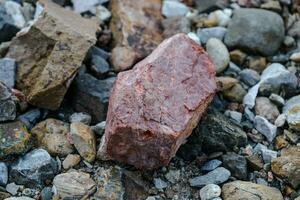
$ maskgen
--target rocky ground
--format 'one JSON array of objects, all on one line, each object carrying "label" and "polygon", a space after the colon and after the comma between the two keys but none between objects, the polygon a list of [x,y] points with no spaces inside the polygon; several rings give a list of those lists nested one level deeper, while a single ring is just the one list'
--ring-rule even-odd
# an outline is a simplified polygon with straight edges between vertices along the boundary
[{"label": "rocky ground", "polygon": [[0,0],[0,199],[13,200],[89,199],[94,200],[157,200],[161,199],[184,200],[192,199],[211,200],[300,200],[300,192],[300,0],[109,0],[54,0],[55,4],[49,0]]}]

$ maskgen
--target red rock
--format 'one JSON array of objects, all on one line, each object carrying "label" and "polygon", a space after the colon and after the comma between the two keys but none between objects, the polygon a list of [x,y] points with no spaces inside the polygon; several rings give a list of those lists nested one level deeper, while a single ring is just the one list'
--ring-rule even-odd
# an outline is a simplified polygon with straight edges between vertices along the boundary
[{"label": "red rock", "polygon": [[191,133],[199,121],[201,116],[213,98],[216,90],[215,73],[214,66],[206,53],[200,46],[183,34],[178,34],[161,43],[149,56],[139,63],[131,70],[119,73],[110,97],[105,135],[102,138],[101,144],[97,155],[102,159],[112,159],[130,164],[141,169],[152,169],[167,165],[180,146]]}]

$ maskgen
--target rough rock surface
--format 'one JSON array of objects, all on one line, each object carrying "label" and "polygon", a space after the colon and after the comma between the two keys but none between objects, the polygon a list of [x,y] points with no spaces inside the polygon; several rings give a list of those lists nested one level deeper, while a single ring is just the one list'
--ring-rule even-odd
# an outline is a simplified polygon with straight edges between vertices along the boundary
[{"label": "rough rock surface", "polygon": [[300,130],[300,95],[293,97],[286,102],[283,108],[283,113],[286,115],[288,124],[289,124],[289,127],[296,130]]},{"label": "rough rock surface", "polygon": [[16,64],[14,59],[6,58],[2,58],[4,59],[0,59],[0,81],[4,83],[4,84],[10,88],[13,88],[15,84],[15,78]]},{"label": "rough rock surface", "polygon": [[[112,17],[110,25],[110,29],[112,30],[114,42],[118,51],[112,51],[112,62],[113,66],[116,71],[122,71],[130,68],[139,60],[145,57],[152,52],[152,51],[162,40],[160,25],[162,19],[161,12],[161,0],[145,0],[138,3],[134,1],[128,0],[115,0],[111,2],[111,7]],[[126,57],[130,54],[130,58]],[[125,58],[127,62],[123,62]]]},{"label": "rough rock surface", "polygon": [[[120,73],[114,86],[110,99],[106,128],[99,151],[99,156],[103,159],[113,159],[131,164],[138,168],[151,169],[166,165],[175,154],[179,147],[191,133],[199,121],[202,114],[212,99],[216,90],[215,74],[214,67],[208,56],[200,46],[183,34],[178,34],[166,40],[145,59],[136,65],[132,70]],[[188,51],[188,57],[185,55]]]},{"label": "rough rock surface", "polygon": [[16,117],[16,112],[17,110],[16,105],[12,98],[12,91],[4,84],[0,81],[0,122],[11,120],[14,120]]},{"label": "rough rock surface", "polygon": [[284,38],[284,27],[282,18],[277,14],[273,12],[260,9],[237,9],[234,13],[232,20],[229,25],[227,34],[225,36],[225,44],[231,48],[235,47],[240,49],[249,51],[253,53],[259,53],[265,55],[273,55],[279,48]]},{"label": "rough rock surface", "polygon": [[283,200],[282,194],[279,190],[275,188],[249,182],[241,181],[234,181],[223,185],[222,190],[222,196],[224,200],[257,200],[255,199],[264,200]]},{"label": "rough rock surface", "polygon": [[42,13],[36,22],[32,25],[28,31],[24,31],[12,40],[7,57],[14,58],[18,65],[16,86],[25,94],[29,103],[41,107],[49,109],[57,109],[60,105],[67,90],[70,84],[81,64],[88,50],[92,44],[96,42],[95,34],[99,26],[93,21],[84,19],[72,12],[62,8],[48,0],[45,0],[45,7]]}]

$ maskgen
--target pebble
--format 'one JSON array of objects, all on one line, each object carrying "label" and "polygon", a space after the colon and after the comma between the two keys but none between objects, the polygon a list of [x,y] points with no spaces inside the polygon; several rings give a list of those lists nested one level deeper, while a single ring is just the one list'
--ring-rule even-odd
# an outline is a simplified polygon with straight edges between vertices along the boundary
[{"label": "pebble", "polygon": [[201,167],[201,171],[204,173],[206,173],[212,171],[218,167],[222,164],[222,161],[216,159],[212,159],[214,160],[211,160],[207,162]]},{"label": "pebble", "polygon": [[213,184],[209,184],[205,186],[206,187],[201,188],[200,192],[200,196],[201,200],[211,200],[216,198],[220,196],[221,194],[221,188],[217,185]]},{"label": "pebble", "polygon": [[92,131],[96,134],[100,136],[102,136],[104,134],[105,130],[106,121],[103,121],[91,127]]},{"label": "pebble", "polygon": [[166,182],[159,178],[154,178],[154,184],[157,189],[160,190],[168,187],[168,184]]},{"label": "pebble", "polygon": [[95,10],[94,13],[102,22],[105,22],[109,20],[111,16],[111,12],[105,7],[101,5],[99,5],[93,10]]},{"label": "pebble", "polygon": [[264,163],[270,163],[272,159],[276,158],[277,156],[277,152],[272,150],[266,149],[261,149],[262,159],[263,157]]},{"label": "pebble", "polygon": [[22,123],[23,122],[27,129],[31,130],[33,126],[34,127],[38,121],[42,116],[42,114],[40,110],[40,109],[37,108],[35,109],[30,110],[23,114],[18,117],[18,121],[19,119]]},{"label": "pebble", "polygon": [[206,48],[207,52],[212,59],[215,65],[217,74],[218,73],[220,73],[224,71],[228,65],[230,60],[229,53],[226,47],[221,40],[220,40],[216,38],[211,38],[207,41]]},{"label": "pebble", "polygon": [[216,77],[216,79],[218,91],[223,91],[227,90],[231,88],[236,84],[238,83],[238,80],[234,78],[225,76],[224,77],[222,76],[218,76],[220,77]]},{"label": "pebble", "polygon": [[52,193],[52,188],[50,187],[47,187],[43,188],[40,195],[41,199],[42,200],[52,200],[53,192]]},{"label": "pebble", "polygon": [[218,26],[225,27],[227,26],[231,18],[230,19],[232,12],[230,9],[224,9],[224,11],[222,10],[217,10],[212,12],[208,15],[208,19],[214,21],[216,21]]},{"label": "pebble", "polygon": [[90,115],[85,113],[80,112],[78,113],[73,113],[69,118],[69,122],[72,123],[79,122],[83,123],[87,125],[90,125],[91,121],[91,117]]},{"label": "pebble", "polygon": [[0,122],[12,120],[14,120],[16,117],[17,108],[15,103],[13,99],[12,91],[4,84],[0,81]]},{"label": "pebble", "polygon": [[230,118],[235,122],[239,124],[240,122],[241,124],[242,118],[242,113],[236,111],[226,110],[224,114]]},{"label": "pebble", "polygon": [[24,185],[29,188],[42,187],[47,180],[52,180],[58,171],[58,167],[57,163],[48,153],[48,152],[42,149],[35,149],[21,157],[10,166],[9,180],[18,184]]},{"label": "pebble", "polygon": [[244,156],[239,155],[235,153],[228,153],[222,156],[223,162],[223,166],[230,171],[232,176],[236,177],[237,179],[246,180],[247,178],[248,173],[247,170],[247,162]]},{"label": "pebble", "polygon": [[276,119],[279,115],[280,113],[277,107],[266,97],[257,97],[255,103],[255,111],[256,115],[257,115],[261,116],[265,118],[272,123],[274,123]]},{"label": "pebble", "polygon": [[81,161],[81,157],[79,155],[75,154],[69,154],[64,160],[62,164],[64,169],[69,169],[77,165]]},{"label": "pebble", "polygon": [[13,182],[8,184],[7,183],[5,190],[6,188],[6,191],[10,193],[12,195],[17,195],[18,192],[22,186],[18,185],[17,185]]},{"label": "pebble", "polygon": [[91,64],[90,68],[92,72],[96,77],[101,79],[105,78],[105,77],[110,71],[110,67],[106,60],[100,56],[96,55],[93,55],[91,60]]},{"label": "pebble", "polygon": [[8,169],[5,163],[4,162],[0,162],[0,186],[5,186],[7,184],[8,180]]},{"label": "pebble", "polygon": [[19,196],[21,197],[13,197],[7,198],[4,200],[36,200],[34,199],[29,197],[23,196]]},{"label": "pebble", "polygon": [[256,116],[254,120],[254,125],[256,130],[257,130],[266,137],[269,142],[272,142],[273,140],[276,136],[277,131],[277,127],[270,123],[268,120],[261,116]]},{"label": "pebble", "polygon": [[162,13],[164,16],[168,18],[169,17],[184,16],[188,13],[189,9],[186,5],[177,1],[168,0],[164,0],[162,6]]},{"label": "pebble", "polygon": [[198,44],[201,44],[200,41],[199,37],[197,36],[198,35],[193,32],[189,32],[187,35],[187,36]]},{"label": "pebble", "polygon": [[221,184],[227,181],[231,175],[230,171],[228,170],[223,167],[219,167],[214,170],[202,176],[194,177],[196,178],[189,179],[189,182],[192,187],[203,187],[208,184]]},{"label": "pebble", "polygon": [[229,62],[229,65],[227,69],[224,73],[226,75],[230,76],[237,77],[241,71],[241,70],[237,65],[232,62]]},{"label": "pebble", "polygon": [[212,38],[216,38],[222,41],[227,31],[228,30],[224,27],[211,27],[209,28],[200,28],[197,30],[197,34],[200,39],[200,40],[202,44],[206,44],[209,39]]},{"label": "pebble", "polygon": [[240,83],[236,83],[234,86],[229,89],[222,92],[222,93],[226,99],[230,100],[228,101],[236,102],[240,103],[244,101],[243,100],[245,96],[247,93],[247,92]]},{"label": "pebble", "polygon": [[181,176],[180,170],[169,170],[169,171],[165,176],[168,181],[174,184],[180,180],[180,174]]},{"label": "pebble", "polygon": [[251,69],[245,69],[241,71],[240,74],[239,74],[242,81],[249,86],[252,86],[256,84],[260,81],[260,75],[255,71]]},{"label": "pebble", "polygon": [[0,59],[0,81],[6,85],[7,87],[12,88],[13,88],[15,84],[16,74],[16,63],[14,59],[8,58],[2,58],[4,59]]},{"label": "pebble", "polygon": [[278,106],[282,106],[286,103],[285,102],[284,98],[283,98],[279,95],[272,93],[269,98],[272,102]]},{"label": "pebble", "polygon": [[82,13],[88,11],[89,11],[95,8],[95,6],[106,2],[109,0],[87,0],[83,1],[79,0],[72,0],[73,7],[75,12],[78,13]]},{"label": "pebble", "polygon": [[280,114],[277,118],[274,123],[275,126],[279,127],[283,127],[286,121],[286,115],[284,114]]},{"label": "pebble", "polygon": [[295,39],[293,37],[289,36],[285,36],[285,38],[283,42],[285,46],[290,47],[292,47],[296,45]]},{"label": "pebble", "polygon": [[283,112],[286,116],[286,119],[288,123],[290,128],[296,130],[300,130],[300,95],[296,96],[295,96],[286,101],[286,102],[283,108]]}]

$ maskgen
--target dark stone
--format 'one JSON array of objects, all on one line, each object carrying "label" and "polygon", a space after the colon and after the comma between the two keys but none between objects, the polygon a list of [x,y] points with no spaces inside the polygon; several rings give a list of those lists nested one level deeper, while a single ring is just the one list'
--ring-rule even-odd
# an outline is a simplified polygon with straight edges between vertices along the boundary
[{"label": "dark stone", "polygon": [[102,49],[99,48],[95,46],[92,46],[89,50],[87,55],[87,59],[90,60],[94,57],[92,56],[99,56],[106,60],[110,57],[110,54]]},{"label": "dark stone", "polygon": [[95,55],[92,57],[91,64],[91,70],[96,77],[99,78],[104,78],[106,74],[110,71],[110,67],[108,63],[107,63],[105,59],[104,59],[100,56]]},{"label": "dark stone", "polygon": [[239,155],[235,153],[228,153],[222,156],[223,162],[224,167],[230,171],[232,175],[233,176],[237,178],[242,180],[246,180],[247,178],[247,162],[244,156]]},{"label": "dark stone", "polygon": [[17,110],[16,105],[12,98],[12,91],[4,84],[0,81],[0,122],[6,121],[13,120],[16,118],[16,112]]},{"label": "dark stone", "polygon": [[197,0],[193,1],[195,2],[197,9],[200,13],[203,12],[209,12],[219,9],[225,8],[228,4],[228,0]]},{"label": "dark stone", "polygon": [[51,181],[58,172],[58,165],[56,161],[48,154],[48,152],[42,149],[36,149],[21,157],[10,166],[9,178],[10,182],[14,182],[17,184],[23,185],[30,188],[41,188],[45,185],[46,181]]},{"label": "dark stone", "polygon": [[16,67],[16,63],[14,59],[6,58],[2,58],[4,59],[0,59],[0,81],[4,83],[7,87],[12,88],[14,87],[15,83],[15,79],[16,73],[15,75]]},{"label": "dark stone", "polygon": [[41,118],[42,117],[42,113],[41,113],[40,109],[37,108],[35,109],[30,110],[23,114],[18,117],[18,121],[19,120],[25,124],[23,125],[27,126],[25,127],[30,130]]},{"label": "dark stone", "polygon": [[220,160],[214,159],[212,160],[211,160],[207,162],[201,167],[201,171],[204,173],[206,173],[212,171],[221,165],[222,163]]},{"label": "dark stone", "polygon": [[72,88],[73,92],[71,96],[74,109],[78,112],[85,112],[91,115],[93,121],[104,121],[106,117],[107,108],[111,89],[116,79],[115,77],[111,77],[103,80],[99,80],[92,76],[88,74],[82,74],[75,78]]},{"label": "dark stone", "polygon": [[45,187],[41,192],[40,197],[41,195],[41,200],[52,200],[53,192],[52,193],[52,188],[50,187]]},{"label": "dark stone", "polygon": [[4,4],[1,3],[0,6],[0,43],[4,42],[9,41],[13,38],[20,29],[15,25],[13,20],[9,14],[6,11],[4,7]]}]

